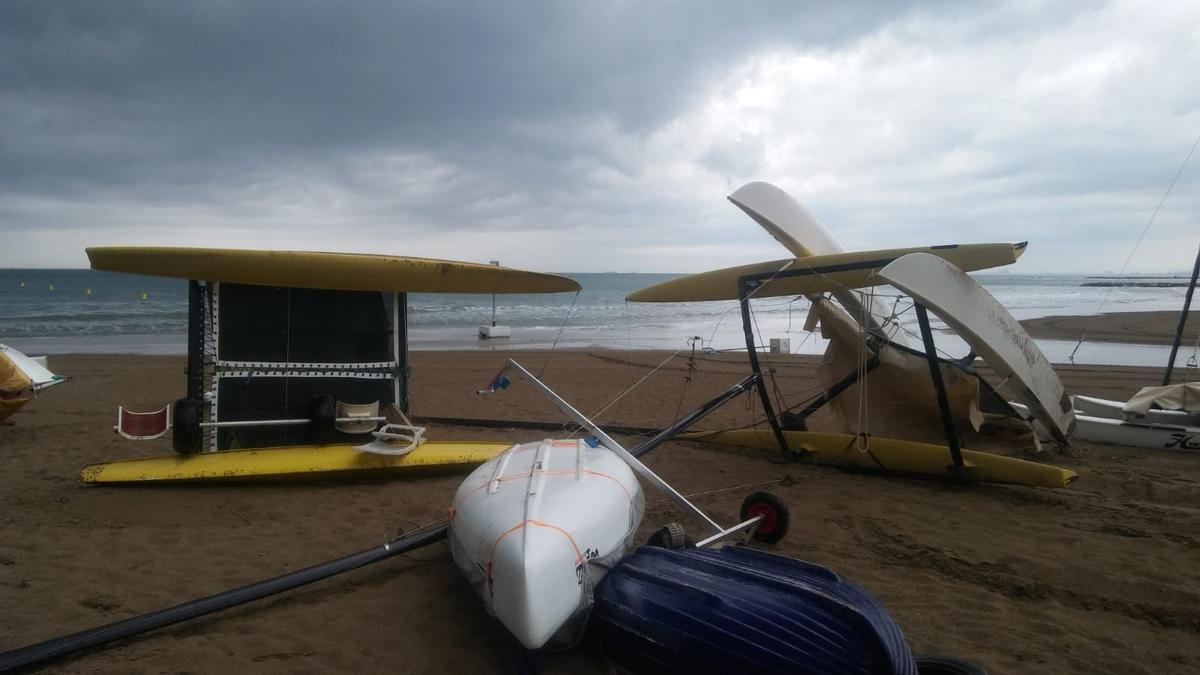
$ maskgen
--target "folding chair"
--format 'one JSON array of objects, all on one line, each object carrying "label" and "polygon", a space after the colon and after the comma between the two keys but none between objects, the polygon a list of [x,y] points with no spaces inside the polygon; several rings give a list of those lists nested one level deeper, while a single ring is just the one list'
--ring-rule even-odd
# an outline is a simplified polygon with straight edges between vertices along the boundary
[{"label": "folding chair", "polygon": [[338,432],[353,434],[363,434],[374,431],[377,427],[380,419],[379,412],[379,401],[367,404],[351,404],[338,401],[336,405],[336,417],[335,428]]},{"label": "folding chair", "polygon": [[169,404],[162,409],[154,412],[137,412],[126,410],[123,406],[119,406],[117,424],[113,430],[126,438],[134,440],[147,440],[159,438],[165,435],[171,429],[171,407]]}]

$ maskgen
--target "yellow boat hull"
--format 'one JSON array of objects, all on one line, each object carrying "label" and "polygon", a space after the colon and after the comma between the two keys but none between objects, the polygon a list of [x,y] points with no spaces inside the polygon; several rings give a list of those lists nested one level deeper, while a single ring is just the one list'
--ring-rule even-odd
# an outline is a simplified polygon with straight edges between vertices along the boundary
[{"label": "yellow boat hull", "polygon": [[335,476],[348,477],[365,475],[467,470],[492,458],[511,447],[513,443],[471,442],[426,442],[406,455],[390,456],[356,451],[352,445],[293,446],[123,460],[85,466],[79,476],[83,483],[119,483],[240,480],[245,479],[316,478]]},{"label": "yellow boat hull", "polygon": [[[945,446],[895,439],[867,436],[869,452],[861,449],[854,434],[819,432],[784,431],[790,449],[808,451],[810,460],[816,463],[880,471],[937,476],[948,475],[952,464],[949,449]],[[974,481],[1057,488],[1066,487],[1079,476],[1073,471],[1050,465],[963,448],[962,453],[968,476]],[[688,439],[744,447],[775,450],[779,447],[770,429],[747,429],[715,432],[695,432],[681,436]]]},{"label": "yellow boat hull", "polygon": [[288,287],[347,290],[445,293],[543,293],[577,291],[581,288],[575,280],[560,276],[466,262],[398,256],[317,252],[167,247],[91,247],[86,249],[92,269],[188,279]]},{"label": "yellow boat hull", "polygon": [[[810,269],[827,270],[819,274],[774,278],[763,283],[754,293],[755,298],[821,293],[882,284],[886,282],[876,277],[875,272],[901,256],[915,252],[925,252],[944,259],[966,272],[1004,266],[1014,263],[1025,250],[1025,244],[971,244],[858,251],[771,261],[720,269],[681,277],[639,290],[626,297],[631,302],[691,302],[739,299],[739,277],[752,274],[771,274],[784,269],[795,271]],[[869,265],[865,268],[834,271],[839,266]]]}]

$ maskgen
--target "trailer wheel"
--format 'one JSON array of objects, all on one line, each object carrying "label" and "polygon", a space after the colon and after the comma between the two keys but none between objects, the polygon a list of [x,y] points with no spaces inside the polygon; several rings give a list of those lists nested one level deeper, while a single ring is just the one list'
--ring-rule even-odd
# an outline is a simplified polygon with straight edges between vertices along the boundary
[{"label": "trailer wheel", "polygon": [[770,492],[758,491],[749,495],[742,503],[740,515],[743,522],[759,515],[765,516],[758,524],[753,536],[756,540],[766,543],[775,543],[781,540],[788,531],[790,519],[788,508],[779,498]]},{"label": "trailer wheel", "polygon": [[172,411],[172,445],[174,450],[181,455],[189,455],[200,451],[202,440],[202,430],[200,426],[202,414],[202,403],[196,399],[190,398],[182,398],[175,401]]},{"label": "trailer wheel", "polygon": [[686,536],[686,532],[683,526],[677,522],[670,522],[665,525],[654,532],[647,541],[647,545],[661,547],[670,550],[679,550],[694,547],[694,543]]},{"label": "trailer wheel", "polygon": [[325,444],[333,442],[335,436],[336,414],[336,401],[332,395],[316,395],[311,398],[310,409],[309,440],[315,444]]}]

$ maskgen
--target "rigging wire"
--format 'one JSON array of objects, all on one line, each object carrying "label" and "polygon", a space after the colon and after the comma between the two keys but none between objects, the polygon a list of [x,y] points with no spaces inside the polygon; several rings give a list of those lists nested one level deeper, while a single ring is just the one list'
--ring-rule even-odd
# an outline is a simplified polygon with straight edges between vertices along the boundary
[{"label": "rigging wire", "polygon": [[696,343],[700,341],[703,345],[703,339],[699,336],[695,336],[686,340],[692,349],[687,364],[688,369],[684,377],[684,382],[673,418],[672,424],[679,419],[681,408],[687,392],[694,377],[697,372],[695,354],[696,356]]},{"label": "rigging wire", "polygon": [[[590,415],[591,419],[596,420],[606,411],[635,389],[679,354],[683,349],[681,348],[669,355],[653,369],[632,385],[627,388],[602,408]],[[582,430],[582,426],[577,426],[569,433],[568,438],[572,437],[577,433]]]},{"label": "rigging wire", "polygon": [[[763,361],[767,367],[767,372],[771,373],[771,385],[779,406],[786,407],[786,402],[775,378],[770,358],[766,355],[770,352],[764,352]],[[756,348],[764,344],[759,325],[757,321],[757,315],[754,311],[752,306],[748,306],[755,333],[758,337],[758,344]]]},{"label": "rigging wire", "polygon": [[[1118,277],[1123,276],[1126,269],[1143,240],[1167,198],[1188,164],[1200,142],[1200,135],[1198,135],[1162,197],[1154,209],[1142,231],[1119,271]],[[1107,302],[1116,286],[1110,286],[1101,301],[1096,311],[1085,325],[1085,329],[1076,345],[1068,357],[1069,362],[1074,363],[1074,358],[1076,353],[1086,339],[1088,331],[1094,323],[1096,317]]]},{"label": "rigging wire", "polygon": [[564,330],[580,296],[581,290],[577,290],[574,295],[571,303],[553,342],[549,353],[544,361],[541,369],[537,375],[539,379],[543,376],[549,363],[555,352]]}]

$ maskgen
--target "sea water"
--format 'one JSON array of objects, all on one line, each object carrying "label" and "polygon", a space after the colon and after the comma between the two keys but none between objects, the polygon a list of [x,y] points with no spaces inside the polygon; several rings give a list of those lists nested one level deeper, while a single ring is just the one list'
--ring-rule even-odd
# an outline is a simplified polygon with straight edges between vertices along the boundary
[{"label": "sea water", "polygon": [[[744,350],[745,342],[738,304],[733,301],[694,303],[628,303],[623,299],[635,290],[679,276],[674,274],[563,273],[582,284],[580,293],[495,295],[496,323],[512,327],[512,339],[479,340],[477,330],[492,321],[493,296],[469,294],[410,294],[409,299],[409,333],[411,349],[544,349],[548,348],[661,349]],[[0,341],[30,353],[186,353],[187,281],[80,269],[0,269]],[[1086,315],[1098,312],[1180,310],[1185,288],[1089,287],[1085,276],[991,274],[972,275],[1019,319],[1053,315]],[[771,338],[789,338],[792,352],[817,354],[825,350],[825,340],[803,330],[808,301],[785,297],[752,300],[755,343],[767,345]],[[1164,366],[1166,347],[1086,342],[1075,352],[1075,362]],[[891,290],[879,290],[879,301],[897,313],[907,332],[916,336],[915,314]],[[934,319],[938,348],[951,357],[967,353],[966,345]],[[1077,339],[1037,341],[1052,362],[1065,362],[1077,344]],[[1191,354],[1186,347],[1178,357],[1181,366]]]}]

